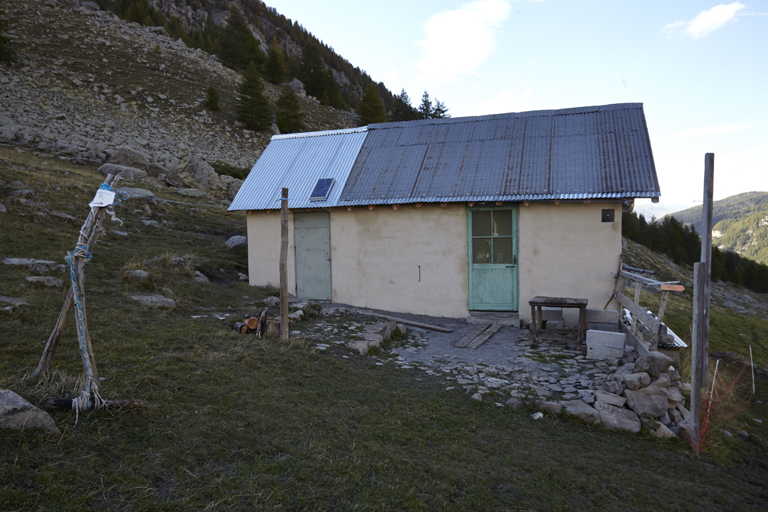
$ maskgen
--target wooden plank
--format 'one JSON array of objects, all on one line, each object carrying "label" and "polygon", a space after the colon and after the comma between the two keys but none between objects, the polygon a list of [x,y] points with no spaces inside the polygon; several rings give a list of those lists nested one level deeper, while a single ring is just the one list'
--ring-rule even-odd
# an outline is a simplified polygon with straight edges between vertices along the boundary
[{"label": "wooden plank", "polygon": [[646,285],[652,286],[671,285],[679,284],[679,281],[673,281],[663,282],[656,280],[637,274],[632,273],[625,270],[622,270],[619,274],[633,281],[642,283]]},{"label": "wooden plank", "polygon": [[[635,285],[635,294],[634,303],[639,306],[640,295],[642,288],[642,283],[637,282]],[[637,334],[637,317],[633,315],[632,324],[632,332]]]},{"label": "wooden plank", "polygon": [[664,284],[660,286],[660,287],[662,291],[668,291],[681,292],[685,290],[685,287],[681,285],[674,285]]},{"label": "wooden plank", "polygon": [[543,296],[537,296],[530,300],[529,301],[529,305],[533,306],[556,307],[569,307],[586,306],[588,303],[588,299],[582,298],[547,297]]},{"label": "wooden plank", "polygon": [[635,350],[638,356],[648,355],[650,352],[646,345],[632,332],[630,327],[621,322],[618,323],[622,332],[626,334],[628,344],[632,346]]},{"label": "wooden plank", "polygon": [[633,317],[635,317],[653,332],[657,332],[660,325],[659,321],[653,317],[646,311],[639,306],[630,301],[628,298],[623,295],[617,295],[616,299],[621,305],[630,311]]},{"label": "wooden plank", "polygon": [[445,327],[428,324],[383,314],[375,313],[359,309],[354,310],[360,314],[382,318],[408,325],[446,333],[452,333],[454,330]]},{"label": "wooden plank", "polygon": [[472,349],[476,349],[486,342],[502,328],[503,324],[498,323],[494,324],[469,344],[468,348]]},{"label": "wooden plank", "polygon": [[482,324],[477,326],[468,333],[458,342],[453,347],[460,348],[465,348],[478,336],[491,326],[491,324]]}]

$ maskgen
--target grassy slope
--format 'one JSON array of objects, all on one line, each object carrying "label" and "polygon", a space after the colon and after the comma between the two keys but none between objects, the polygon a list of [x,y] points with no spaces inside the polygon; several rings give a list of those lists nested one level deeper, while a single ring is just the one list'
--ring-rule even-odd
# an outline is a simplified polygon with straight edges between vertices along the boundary
[{"label": "grassy slope", "polygon": [[[766,448],[756,427],[750,442],[736,438],[719,440],[712,451],[696,457],[682,444],[605,430],[560,417],[532,420],[529,411],[515,411],[473,401],[459,391],[446,392],[443,378],[382,366],[336,348],[330,354],[318,353],[297,339],[291,345],[232,334],[222,320],[189,317],[219,310],[242,316],[266,293],[234,281],[235,271],[244,269],[246,252],[224,250],[225,237],[244,230],[244,217],[228,216],[220,209],[173,205],[152,207],[151,219],[168,221],[166,231],[143,226],[141,208],[124,205],[116,208],[130,237],[107,236],[95,247],[93,263],[86,269],[89,325],[106,398],[142,398],[150,403],[144,411],[84,414],[74,430],[74,413],[56,413],[54,418],[64,434],[47,437],[33,431],[0,433],[0,501],[2,510],[192,510],[196,509],[365,510],[640,510],[663,506],[667,510],[758,510],[768,500]],[[8,183],[18,180],[39,190],[38,202],[78,217],[76,223],[35,215],[33,209],[3,200],[9,213],[0,215],[0,251],[3,255],[58,260],[73,246],[86,202],[100,181],[94,168],[80,167],[0,147],[0,178]],[[64,289],[22,288],[27,270],[1,265],[0,295],[23,296],[32,305],[0,318],[0,387],[11,388],[37,404],[45,395],[70,394],[81,367],[70,325],[54,359],[56,374],[39,384],[23,379],[34,368],[63,301]],[[201,267],[215,283],[195,283],[186,271],[146,265],[147,259],[169,253],[204,257]],[[169,287],[180,306],[172,311],[147,310],[130,303],[125,294],[140,291],[167,292]],[[153,281],[142,285],[121,279],[118,271],[126,266],[149,268]],[[764,405],[749,412],[768,423]],[[67,186],[74,181],[90,192],[86,194]],[[764,381],[758,397],[768,402]]]}]

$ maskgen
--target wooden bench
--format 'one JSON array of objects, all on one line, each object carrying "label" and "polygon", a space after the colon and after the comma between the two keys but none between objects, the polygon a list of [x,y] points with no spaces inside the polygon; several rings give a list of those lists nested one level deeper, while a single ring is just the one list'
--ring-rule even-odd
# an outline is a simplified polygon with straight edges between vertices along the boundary
[{"label": "wooden bench", "polygon": [[556,329],[547,329],[546,334],[577,334],[579,349],[585,340],[586,330],[586,309],[588,300],[581,298],[572,298],[554,297],[536,296],[528,302],[531,307],[531,328],[533,347],[537,347],[537,331],[543,328],[542,311],[542,307],[579,308],[579,320],[578,327],[574,329],[568,329],[564,328]]}]

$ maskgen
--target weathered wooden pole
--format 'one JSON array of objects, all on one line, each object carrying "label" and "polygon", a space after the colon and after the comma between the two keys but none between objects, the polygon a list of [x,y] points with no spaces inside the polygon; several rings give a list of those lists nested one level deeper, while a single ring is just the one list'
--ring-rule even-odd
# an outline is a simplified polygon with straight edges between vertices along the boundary
[{"label": "weathered wooden pole", "polygon": [[709,320],[711,284],[711,254],[713,219],[714,154],[709,152],[705,156],[705,167],[703,205],[703,221],[701,235],[701,262],[694,264],[694,288],[691,377],[691,423],[689,427],[689,437],[694,448],[698,449],[700,442],[700,429],[701,395],[702,389],[707,388],[708,372]]},{"label": "weathered wooden pole", "polygon": [[279,270],[280,274],[281,328],[281,337],[284,341],[289,339],[288,299],[287,266],[288,244],[288,188],[282,188],[281,205],[281,241]]}]

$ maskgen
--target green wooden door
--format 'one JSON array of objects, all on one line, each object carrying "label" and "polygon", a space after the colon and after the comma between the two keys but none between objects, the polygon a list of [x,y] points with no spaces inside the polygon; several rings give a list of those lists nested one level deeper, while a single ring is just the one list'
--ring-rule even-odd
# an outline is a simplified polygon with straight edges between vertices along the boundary
[{"label": "green wooden door", "polygon": [[468,270],[469,310],[508,311],[518,311],[517,207],[503,208],[472,208],[468,210]]}]

